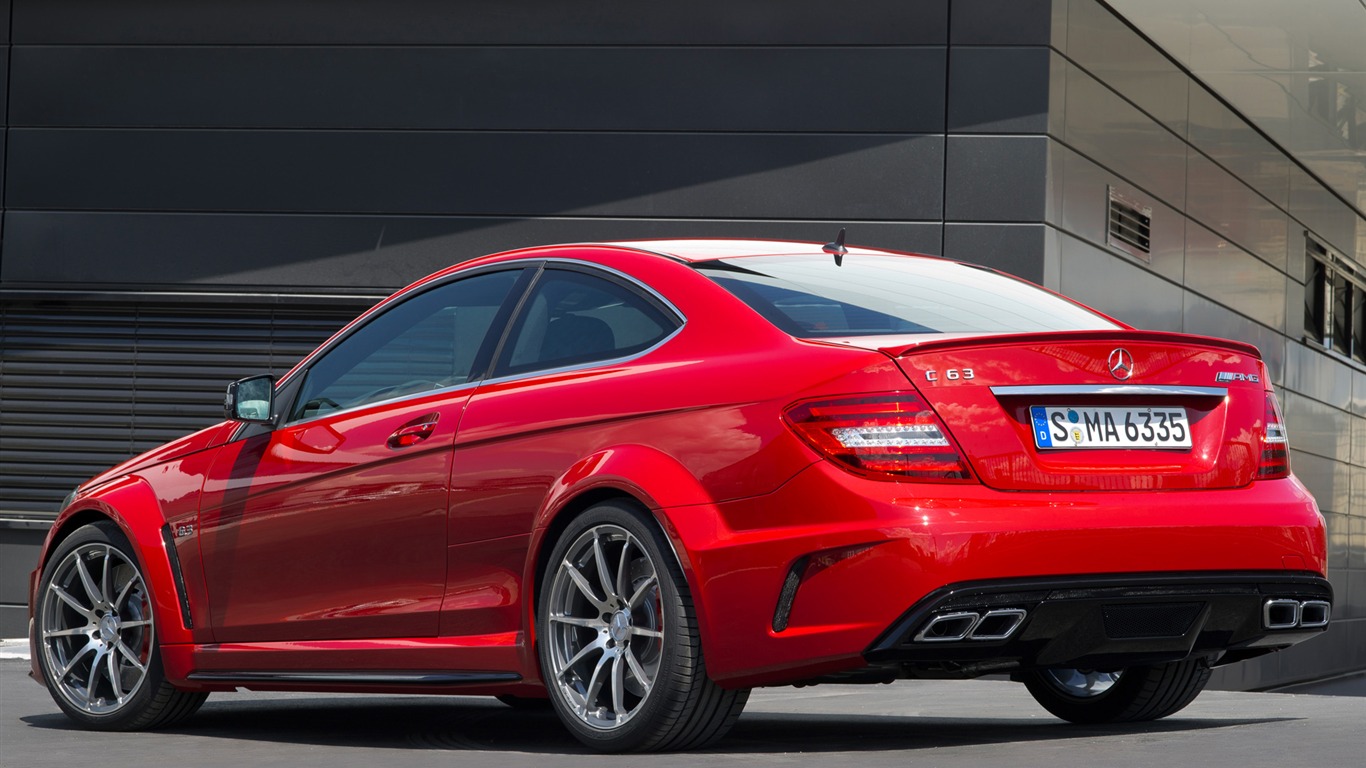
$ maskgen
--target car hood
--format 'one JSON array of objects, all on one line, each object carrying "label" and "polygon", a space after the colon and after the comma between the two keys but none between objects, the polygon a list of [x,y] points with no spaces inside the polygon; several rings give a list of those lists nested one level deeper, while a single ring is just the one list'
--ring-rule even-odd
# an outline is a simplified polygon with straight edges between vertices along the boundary
[{"label": "car hood", "polygon": [[200,451],[212,448],[225,443],[237,429],[239,422],[225,421],[160,446],[128,460],[104,472],[93,477],[79,486],[79,490],[84,491],[89,490],[121,477]]}]

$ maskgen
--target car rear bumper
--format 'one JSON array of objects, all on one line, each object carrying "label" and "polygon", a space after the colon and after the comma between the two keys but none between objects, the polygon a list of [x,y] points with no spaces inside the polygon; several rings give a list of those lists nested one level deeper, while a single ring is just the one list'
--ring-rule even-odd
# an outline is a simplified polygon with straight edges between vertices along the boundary
[{"label": "car rear bumper", "polygon": [[[1307,639],[1322,628],[1294,628],[1262,639],[1247,623],[1262,613],[1260,585],[1307,585],[1301,592],[1280,590],[1290,599],[1326,600],[1324,525],[1311,496],[1295,478],[1259,482],[1245,488],[1181,492],[1001,492],[980,486],[882,482],[860,478],[820,461],[772,494],[729,502],[661,510],[678,542],[695,593],[710,675],[728,686],[781,684],[855,673],[871,665],[899,664],[906,673],[991,661],[986,640],[962,644],[963,658],[956,660],[948,643],[927,650],[902,648],[906,634],[920,631],[913,620],[966,589],[1018,592],[1017,585],[1058,584],[1057,590],[1102,590],[1086,600],[1043,596],[1017,628],[1008,642],[1031,645],[1001,649],[1002,666],[1170,658],[1186,643],[1179,657],[1229,651],[1252,655]],[[1104,619],[1105,605],[1177,605],[1196,613],[1178,635],[1145,645],[1096,643],[1089,626]],[[1054,637],[1072,637],[1083,649],[1072,653],[1038,635],[1052,624]],[[1221,584],[1231,585],[1196,609],[1190,591]],[[1177,590],[1151,604],[1132,599],[1164,583]],[[1139,591],[1115,595],[1103,591],[1112,587]]]},{"label": "car rear bumper", "polygon": [[1005,670],[1040,667],[1107,669],[1217,655],[1217,663],[1229,663],[1287,647],[1323,632],[1328,626],[1333,594],[1327,580],[1305,572],[1241,572],[1138,574],[979,582],[941,588],[917,603],[864,652],[868,662],[909,676],[930,677],[944,676],[967,677]]}]

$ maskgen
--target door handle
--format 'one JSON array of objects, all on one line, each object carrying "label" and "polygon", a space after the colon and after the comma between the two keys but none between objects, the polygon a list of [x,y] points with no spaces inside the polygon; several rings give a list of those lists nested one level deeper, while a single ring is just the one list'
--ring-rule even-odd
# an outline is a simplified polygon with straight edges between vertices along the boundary
[{"label": "door handle", "polygon": [[400,449],[412,446],[428,438],[434,433],[439,417],[439,413],[430,413],[400,427],[389,436],[386,444],[392,449]]}]

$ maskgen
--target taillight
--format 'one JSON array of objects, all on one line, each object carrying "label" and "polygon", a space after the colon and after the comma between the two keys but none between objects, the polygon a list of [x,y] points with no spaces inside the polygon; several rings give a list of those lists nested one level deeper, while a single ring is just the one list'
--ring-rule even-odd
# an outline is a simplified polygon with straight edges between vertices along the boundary
[{"label": "taillight", "polygon": [[944,482],[970,482],[972,477],[965,461],[938,417],[920,397],[912,392],[884,395],[856,396],[801,402],[788,409],[784,416],[794,431],[820,453],[850,471],[875,479]]},{"label": "taillight", "polygon": [[1270,479],[1287,477],[1290,473],[1288,446],[1288,439],[1278,401],[1273,392],[1267,391],[1265,395],[1265,412],[1261,456],[1257,474],[1257,479]]}]

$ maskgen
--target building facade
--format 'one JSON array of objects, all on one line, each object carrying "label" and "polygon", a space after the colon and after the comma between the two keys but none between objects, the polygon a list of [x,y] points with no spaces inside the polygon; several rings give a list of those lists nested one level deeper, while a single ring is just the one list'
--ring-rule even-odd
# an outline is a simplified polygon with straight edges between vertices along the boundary
[{"label": "building facade", "polygon": [[[59,500],[83,477],[218,418],[223,385],[246,374],[284,372],[304,353],[380,296],[442,266],[497,250],[550,242],[712,235],[826,241],[848,226],[850,243],[938,254],[1003,269],[1064,293],[1139,327],[1216,335],[1252,342],[1263,351],[1287,414],[1294,469],[1315,495],[1329,525],[1329,575],[1337,594],[1333,628],[1313,643],[1218,671],[1215,686],[1250,690],[1366,668],[1366,218],[1351,185],[1315,166],[1203,76],[1179,14],[1146,14],[1144,2],[1086,0],[884,0],[842,5],[805,0],[701,0],[691,3],[387,0],[284,1],[0,0],[3,248],[0,252],[0,637],[24,634],[26,578]],[[1284,99],[1323,106],[1324,121],[1366,156],[1366,117],[1346,76],[1324,94],[1323,75],[1288,84]]]}]

